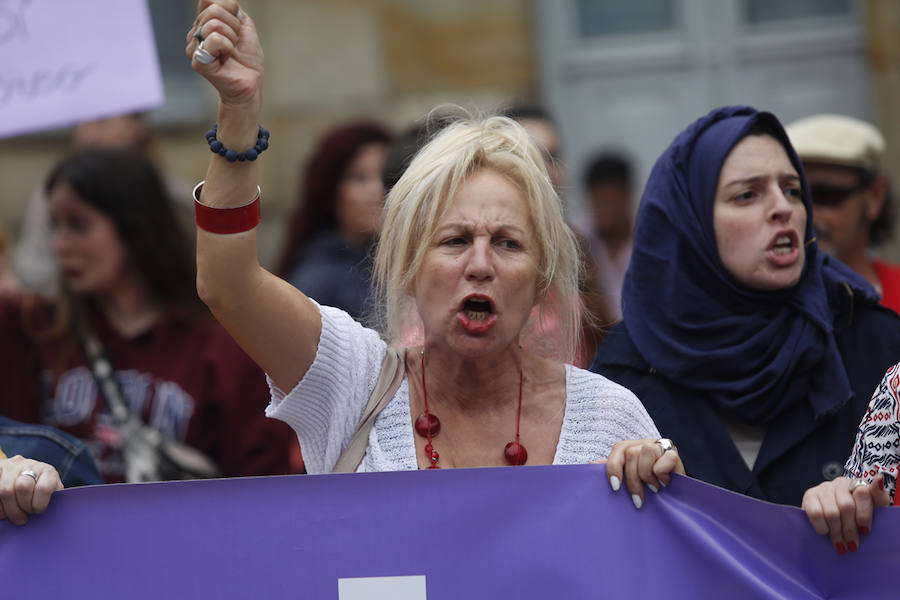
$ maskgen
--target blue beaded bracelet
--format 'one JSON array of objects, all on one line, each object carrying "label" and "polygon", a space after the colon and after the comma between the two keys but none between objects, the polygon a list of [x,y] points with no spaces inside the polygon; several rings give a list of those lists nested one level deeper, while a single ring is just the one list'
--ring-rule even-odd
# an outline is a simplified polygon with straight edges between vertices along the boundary
[{"label": "blue beaded bracelet", "polygon": [[217,140],[217,133],[218,125],[216,122],[212,129],[206,132],[205,136],[208,142],[211,151],[222,156],[230,162],[242,161],[255,161],[260,153],[268,148],[269,142],[270,132],[261,126],[259,127],[257,143],[254,147],[247,150],[245,152],[239,153],[234,150],[225,148],[223,144]]}]

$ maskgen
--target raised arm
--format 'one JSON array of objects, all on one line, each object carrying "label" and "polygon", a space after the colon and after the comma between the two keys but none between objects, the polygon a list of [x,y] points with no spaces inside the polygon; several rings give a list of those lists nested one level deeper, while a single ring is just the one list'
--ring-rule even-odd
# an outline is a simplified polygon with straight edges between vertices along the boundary
[{"label": "raised arm", "polygon": [[[197,250],[197,291],[216,317],[246,351],[272,378],[279,387],[289,392],[302,377],[314,359],[321,328],[321,319],[316,305],[290,285],[262,268],[258,262],[256,229],[228,234],[212,233],[198,227]],[[217,140],[227,148],[240,153],[257,145],[262,98],[263,54],[252,18],[241,11],[236,0],[200,0],[198,7],[198,16],[188,35],[187,53],[194,69],[214,86],[219,95]],[[214,210],[241,207],[256,198],[259,175],[257,163],[251,160],[230,162],[223,156],[213,153],[199,200]],[[197,52],[201,39],[205,53]],[[204,57],[215,59],[206,65]]]}]

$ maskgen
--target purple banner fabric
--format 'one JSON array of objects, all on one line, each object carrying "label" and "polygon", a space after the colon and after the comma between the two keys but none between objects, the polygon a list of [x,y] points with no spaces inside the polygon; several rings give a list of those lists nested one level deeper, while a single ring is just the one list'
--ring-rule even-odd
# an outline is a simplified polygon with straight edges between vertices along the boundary
[{"label": "purple banner fabric", "polygon": [[[840,557],[826,537],[816,535],[800,510],[756,501],[680,476],[658,495],[649,494],[643,509],[636,511],[626,491],[611,492],[602,465],[586,465],[263,478],[100,486],[58,492],[48,511],[21,528],[0,522],[0,579],[3,598],[305,598],[351,600],[371,582],[408,586],[394,598],[460,599],[631,598],[896,598],[899,583],[890,575],[900,562],[900,510],[879,509],[873,530],[856,553]],[[392,597],[388,590],[368,598]]]}]

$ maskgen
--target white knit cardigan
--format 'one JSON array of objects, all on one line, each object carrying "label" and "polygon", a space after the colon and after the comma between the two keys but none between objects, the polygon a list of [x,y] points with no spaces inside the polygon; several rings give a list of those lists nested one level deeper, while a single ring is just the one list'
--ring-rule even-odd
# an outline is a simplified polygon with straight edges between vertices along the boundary
[{"label": "white knit cardigan", "polygon": [[[362,412],[375,385],[387,347],[376,331],[362,327],[345,312],[321,305],[322,331],[315,359],[302,380],[287,394],[269,379],[271,402],[266,411],[267,415],[285,421],[297,433],[308,473],[330,473],[354,433]],[[652,420],[633,393],[604,377],[566,364],[566,409],[553,464],[581,464],[607,457],[615,442],[628,439],[658,438],[659,434]],[[367,451],[358,471],[416,470],[417,462],[409,404],[408,380],[405,375],[399,389],[377,418],[369,436]]]}]

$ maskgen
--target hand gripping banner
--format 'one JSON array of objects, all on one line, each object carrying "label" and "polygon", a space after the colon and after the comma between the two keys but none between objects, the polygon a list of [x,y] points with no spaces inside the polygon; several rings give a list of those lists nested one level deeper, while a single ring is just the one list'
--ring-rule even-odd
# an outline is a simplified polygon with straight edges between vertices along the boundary
[{"label": "hand gripping banner", "polygon": [[582,465],[259,478],[100,486],[65,490],[55,495],[48,511],[22,527],[0,522],[0,587],[3,598],[207,598],[214,599],[277,598],[408,600],[653,598],[896,598],[898,583],[892,576],[900,562],[900,509],[879,509],[871,535],[863,538],[858,552],[840,557],[828,539],[815,533],[799,509],[756,501],[680,476],[658,495],[648,493],[644,508],[636,511],[626,490],[611,492],[602,465]]}]

